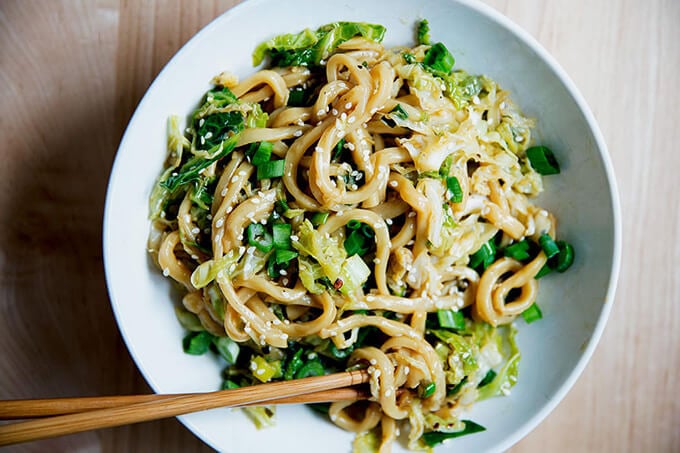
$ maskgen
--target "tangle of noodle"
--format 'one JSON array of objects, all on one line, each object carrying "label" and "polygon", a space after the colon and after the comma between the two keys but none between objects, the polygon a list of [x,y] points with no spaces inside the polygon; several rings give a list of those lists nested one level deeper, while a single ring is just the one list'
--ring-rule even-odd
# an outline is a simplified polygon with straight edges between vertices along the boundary
[{"label": "tangle of noodle", "polygon": [[[239,100],[203,111],[200,121],[217,112],[240,112],[246,119],[260,111],[260,121],[239,132],[234,151],[202,168],[196,182],[164,193],[163,211],[153,219],[150,249],[160,269],[184,289],[182,314],[198,321],[192,327],[240,344],[242,360],[231,367],[228,376],[250,384],[257,382],[252,362],[257,356],[269,363],[290,366],[291,352],[303,346],[309,351],[346,351],[343,361],[334,356],[336,368],[367,366],[371,375],[372,402],[335,402],[330,407],[330,418],[339,426],[361,434],[381,426],[381,451],[388,451],[401,423],[410,423],[410,446],[415,448],[422,432],[443,427],[460,429],[459,412],[475,399],[477,385],[489,369],[499,365],[499,350],[489,354],[481,342],[472,349],[478,363],[474,373],[461,366],[465,358],[453,343],[431,336],[427,317],[442,310],[465,311],[468,326],[488,340],[492,327],[507,325],[534,303],[538,286],[534,277],[548,261],[543,251],[523,262],[504,256],[483,270],[467,267],[471,256],[493,237],[502,246],[526,239],[536,242],[543,233],[555,237],[555,218],[528,200],[542,191],[541,178],[527,163],[525,152],[531,140],[532,121],[524,118],[505,92],[489,78],[479,77],[480,91],[460,105],[445,95],[443,86],[417,63],[406,63],[404,52],[421,62],[429,46],[386,50],[379,43],[356,37],[340,46],[326,61],[321,71],[300,67],[262,69],[238,84],[233,76],[219,76]],[[315,213],[328,213],[328,218],[311,232],[340,257],[339,266],[348,258],[342,245],[353,230],[348,225],[364,224],[370,231],[369,250],[362,255],[371,276],[346,292],[340,290],[344,282],[301,244]],[[291,249],[298,257],[278,265],[271,252],[260,251],[249,242],[248,228],[255,223],[269,229],[272,221],[291,225]],[[207,151],[197,150],[198,126],[192,123],[188,137],[175,136],[165,178],[193,156],[206,156]],[[262,142],[272,142],[272,159],[283,159],[283,177],[258,179],[249,146]],[[288,106],[291,90],[311,88],[315,96],[304,106]],[[462,191],[461,200],[453,202],[445,179],[454,175]],[[301,276],[312,268],[316,273],[312,284]],[[447,389],[466,383],[459,392],[447,394]],[[287,208],[279,211],[278,200],[286,200]],[[433,385],[434,390],[425,395],[422,388]],[[365,342],[367,331],[373,343]]]}]

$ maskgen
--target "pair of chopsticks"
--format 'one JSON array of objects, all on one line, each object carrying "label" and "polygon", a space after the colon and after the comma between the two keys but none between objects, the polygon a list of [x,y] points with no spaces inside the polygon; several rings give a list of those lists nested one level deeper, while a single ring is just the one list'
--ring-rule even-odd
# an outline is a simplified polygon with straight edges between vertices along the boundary
[{"label": "pair of chopsticks", "polygon": [[328,375],[213,392],[189,394],[145,395],[0,401],[0,420],[9,420],[40,417],[48,417],[0,425],[0,446],[24,442],[97,429],[124,425],[170,417],[221,407],[239,407],[263,405],[309,403],[356,400],[368,398],[366,392],[354,386],[368,382],[370,376],[364,369]]}]

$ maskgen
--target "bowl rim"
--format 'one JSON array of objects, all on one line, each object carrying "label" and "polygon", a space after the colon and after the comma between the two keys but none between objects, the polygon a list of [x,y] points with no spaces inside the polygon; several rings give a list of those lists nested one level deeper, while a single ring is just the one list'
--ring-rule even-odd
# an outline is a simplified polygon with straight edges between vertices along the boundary
[{"label": "bowl rim", "polygon": [[[554,394],[543,404],[541,408],[501,442],[493,447],[498,451],[505,451],[521,440],[540,424],[564,398],[587,366],[602,336],[613,305],[621,264],[622,231],[620,199],[614,169],[605,139],[593,114],[581,93],[566,72],[552,55],[528,32],[513,21],[491,6],[476,0],[445,0],[453,4],[457,4],[483,16],[511,33],[540,57],[564,86],[583,116],[592,134],[605,171],[612,209],[613,229],[611,265],[606,295],[599,317],[578,361]],[[272,0],[245,0],[220,14],[203,27],[180,48],[164,66],[149,86],[137,105],[121,139],[112,167],[108,183],[104,209],[102,236],[103,259],[107,289],[116,323],[127,348],[137,368],[156,393],[158,387],[141,362],[135,347],[122,323],[119,305],[113,295],[111,272],[109,262],[113,247],[110,240],[111,208],[112,188],[117,178],[121,150],[127,147],[130,128],[145,105],[149,96],[161,79],[166,78],[175,61],[183,54],[190,51],[199,44],[202,36],[232,16],[239,14],[242,10]],[[200,428],[186,416],[176,417],[201,441],[218,450],[219,446],[213,445],[200,434]]]}]

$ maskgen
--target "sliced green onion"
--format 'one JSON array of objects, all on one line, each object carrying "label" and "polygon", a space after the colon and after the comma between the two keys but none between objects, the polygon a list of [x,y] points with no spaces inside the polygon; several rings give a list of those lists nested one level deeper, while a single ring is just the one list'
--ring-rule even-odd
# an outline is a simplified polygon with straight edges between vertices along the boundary
[{"label": "sliced green onion", "polygon": [[560,169],[559,164],[552,151],[548,148],[544,146],[534,146],[526,150],[526,153],[532,167],[541,175],[548,175],[560,173]]},{"label": "sliced green onion", "polygon": [[325,370],[322,364],[317,360],[310,360],[301,367],[295,374],[295,379],[300,379],[313,376],[321,376],[325,374]]},{"label": "sliced green onion", "polygon": [[436,383],[432,382],[423,387],[421,385],[420,397],[424,399],[428,398],[434,394],[436,390]]},{"label": "sliced green onion", "polygon": [[332,160],[337,161],[340,157],[343,151],[345,143],[346,143],[344,138],[343,138],[336,144],[333,156],[332,155]]},{"label": "sliced green onion", "polygon": [[463,430],[454,432],[445,432],[433,431],[424,433],[421,438],[427,446],[432,447],[436,446],[446,440],[470,434],[481,432],[486,430],[486,428],[470,420],[461,420],[465,427]]},{"label": "sliced green onion", "polygon": [[556,243],[560,251],[557,258],[557,265],[555,266],[555,270],[561,273],[566,271],[573,263],[574,259],[574,250],[571,244],[565,241],[557,241]]},{"label": "sliced green onion", "polygon": [[270,160],[273,148],[273,144],[265,141],[260,143],[257,149],[253,155],[251,161],[253,165],[257,166],[266,162]]},{"label": "sliced green onion", "polygon": [[328,351],[334,359],[341,360],[347,359],[351,354],[354,350],[354,345],[350,346],[344,349],[338,349],[335,344],[331,341],[328,347]]},{"label": "sliced green onion", "polygon": [[283,176],[284,172],[285,160],[269,160],[271,161],[264,162],[257,167],[257,179],[260,180],[265,179],[269,179]]},{"label": "sliced green onion", "polygon": [[450,200],[455,203],[461,203],[463,198],[463,193],[460,184],[456,176],[451,176],[446,178],[447,189],[452,193]]},{"label": "sliced green onion", "polygon": [[298,87],[289,89],[289,96],[287,106],[294,107],[305,107],[309,106],[310,97],[313,93],[312,89],[305,89]]},{"label": "sliced green onion", "polygon": [[286,213],[290,208],[285,199],[280,199],[275,202],[275,211],[282,215]]},{"label": "sliced green onion", "polygon": [[552,268],[550,266],[548,262],[546,262],[536,275],[534,277],[535,279],[539,279],[544,276],[552,272]]},{"label": "sliced green onion", "polygon": [[231,380],[227,379],[222,383],[221,390],[235,389],[240,387],[238,384]]},{"label": "sliced green onion", "polygon": [[372,227],[367,224],[362,224],[360,230],[363,235],[368,238],[371,239],[375,237],[375,233]]},{"label": "sliced green onion", "polygon": [[272,225],[273,244],[274,248],[279,249],[291,249],[291,234],[292,228],[290,224],[284,223],[280,223]]},{"label": "sliced green onion", "polygon": [[360,221],[353,219],[348,222],[347,221],[346,227],[352,230],[356,230],[360,228],[361,228],[362,223]]},{"label": "sliced green onion", "polygon": [[321,225],[325,224],[329,216],[329,212],[317,212],[312,215],[311,220],[313,226],[317,227]]},{"label": "sliced green onion", "polygon": [[522,316],[528,324],[535,322],[543,317],[542,313],[540,309],[536,303],[533,303],[529,308],[522,312]]},{"label": "sliced green onion", "polygon": [[277,249],[275,253],[275,258],[276,264],[285,264],[298,256],[298,252],[290,250]]},{"label": "sliced green onion", "polygon": [[229,366],[233,365],[236,361],[238,357],[240,349],[238,344],[232,340],[228,337],[214,337],[212,341],[221,357],[223,357]]},{"label": "sliced green onion", "polygon": [[183,340],[183,349],[185,353],[193,355],[200,355],[205,354],[208,350],[212,342],[213,336],[209,333],[205,331],[200,332],[192,332],[185,336]]},{"label": "sliced green onion", "polygon": [[495,256],[496,250],[495,245],[492,239],[480,246],[480,249],[470,256],[470,260],[468,266],[472,268],[476,268],[482,265],[484,270],[495,261]]},{"label": "sliced green onion", "polygon": [[460,391],[464,384],[468,382],[468,378],[466,375],[459,383],[447,390],[447,396],[452,396],[456,394]]},{"label": "sliced green onion", "polygon": [[494,380],[497,375],[497,373],[492,369],[490,369],[482,380],[478,385],[478,389],[485,386],[489,384]]},{"label": "sliced green onion", "polygon": [[273,278],[278,278],[280,275],[277,268],[276,263],[276,254],[274,253],[270,255],[270,256],[267,263],[267,272],[270,278],[275,279]]},{"label": "sliced green onion", "polygon": [[544,252],[547,258],[549,259],[557,255],[560,251],[558,246],[555,241],[551,238],[549,234],[544,234],[539,237],[539,244]]},{"label": "sliced green onion", "polygon": [[455,59],[443,43],[436,43],[426,52],[423,61],[423,65],[433,70],[449,74],[455,63]]},{"label": "sliced green onion", "polygon": [[287,380],[293,379],[298,370],[301,368],[304,363],[301,358],[304,351],[303,349],[298,349],[295,353],[289,360],[286,366],[284,374],[284,379]]},{"label": "sliced green onion", "polygon": [[414,55],[409,53],[402,53],[402,56],[404,60],[407,64],[412,64],[416,62],[416,59]]},{"label": "sliced green onion", "polygon": [[455,311],[451,309],[445,310],[438,310],[437,315],[440,327],[461,330],[465,329],[465,318],[462,312],[458,311]]},{"label": "sliced green onion", "polygon": [[408,119],[409,115],[408,114],[398,102],[397,104],[389,113],[393,114],[403,120],[404,120]]},{"label": "sliced green onion", "polygon": [[428,21],[424,19],[419,22],[417,32],[417,39],[419,44],[423,44],[428,45],[430,44],[430,29]]},{"label": "sliced green onion", "polygon": [[519,261],[522,261],[530,258],[529,250],[530,246],[529,242],[527,240],[523,240],[510,245],[504,249],[504,255]]},{"label": "sliced green onion", "polygon": [[357,230],[353,230],[346,238],[343,244],[348,256],[351,256],[356,254],[363,255],[368,252],[369,248],[365,246],[366,237]]},{"label": "sliced green onion", "polygon": [[441,178],[445,178],[449,176],[451,165],[452,167],[453,159],[453,155],[449,155],[444,161],[440,167],[439,171],[439,175]]},{"label": "sliced green onion", "polygon": [[246,228],[246,233],[249,245],[256,247],[259,250],[265,253],[269,252],[273,247],[273,242],[271,234],[267,231],[264,226],[258,223],[252,223]]}]

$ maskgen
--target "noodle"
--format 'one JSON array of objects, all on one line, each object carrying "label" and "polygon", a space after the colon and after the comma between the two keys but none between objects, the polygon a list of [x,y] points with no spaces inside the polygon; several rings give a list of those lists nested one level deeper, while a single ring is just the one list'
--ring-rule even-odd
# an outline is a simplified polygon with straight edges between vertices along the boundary
[{"label": "noodle", "polygon": [[[234,76],[223,72],[192,118],[185,136],[174,125],[168,145],[173,152],[151,198],[153,227],[149,248],[163,274],[182,285],[184,292],[180,318],[191,333],[184,342],[190,354],[205,351],[191,342],[205,331],[229,363],[225,373],[230,386],[302,377],[356,367],[369,368],[372,402],[337,402],[330,405],[330,419],[345,430],[375,435],[381,451],[388,452],[402,424],[410,424],[409,447],[422,448],[426,432],[462,430],[461,411],[484,393],[482,383],[493,370],[503,370],[503,394],[516,382],[516,373],[503,365],[519,359],[514,342],[514,319],[534,306],[538,289],[537,278],[556,262],[566,245],[555,241],[555,217],[529,201],[542,190],[541,177],[526,157],[533,125],[493,80],[459,71],[428,70],[436,45],[386,50],[372,34],[381,29],[369,24],[336,23],[324,27],[354,27],[355,36],[329,50],[322,60],[302,65],[288,64],[261,70],[239,83]],[[272,48],[267,49],[279,63],[308,55]]]}]

